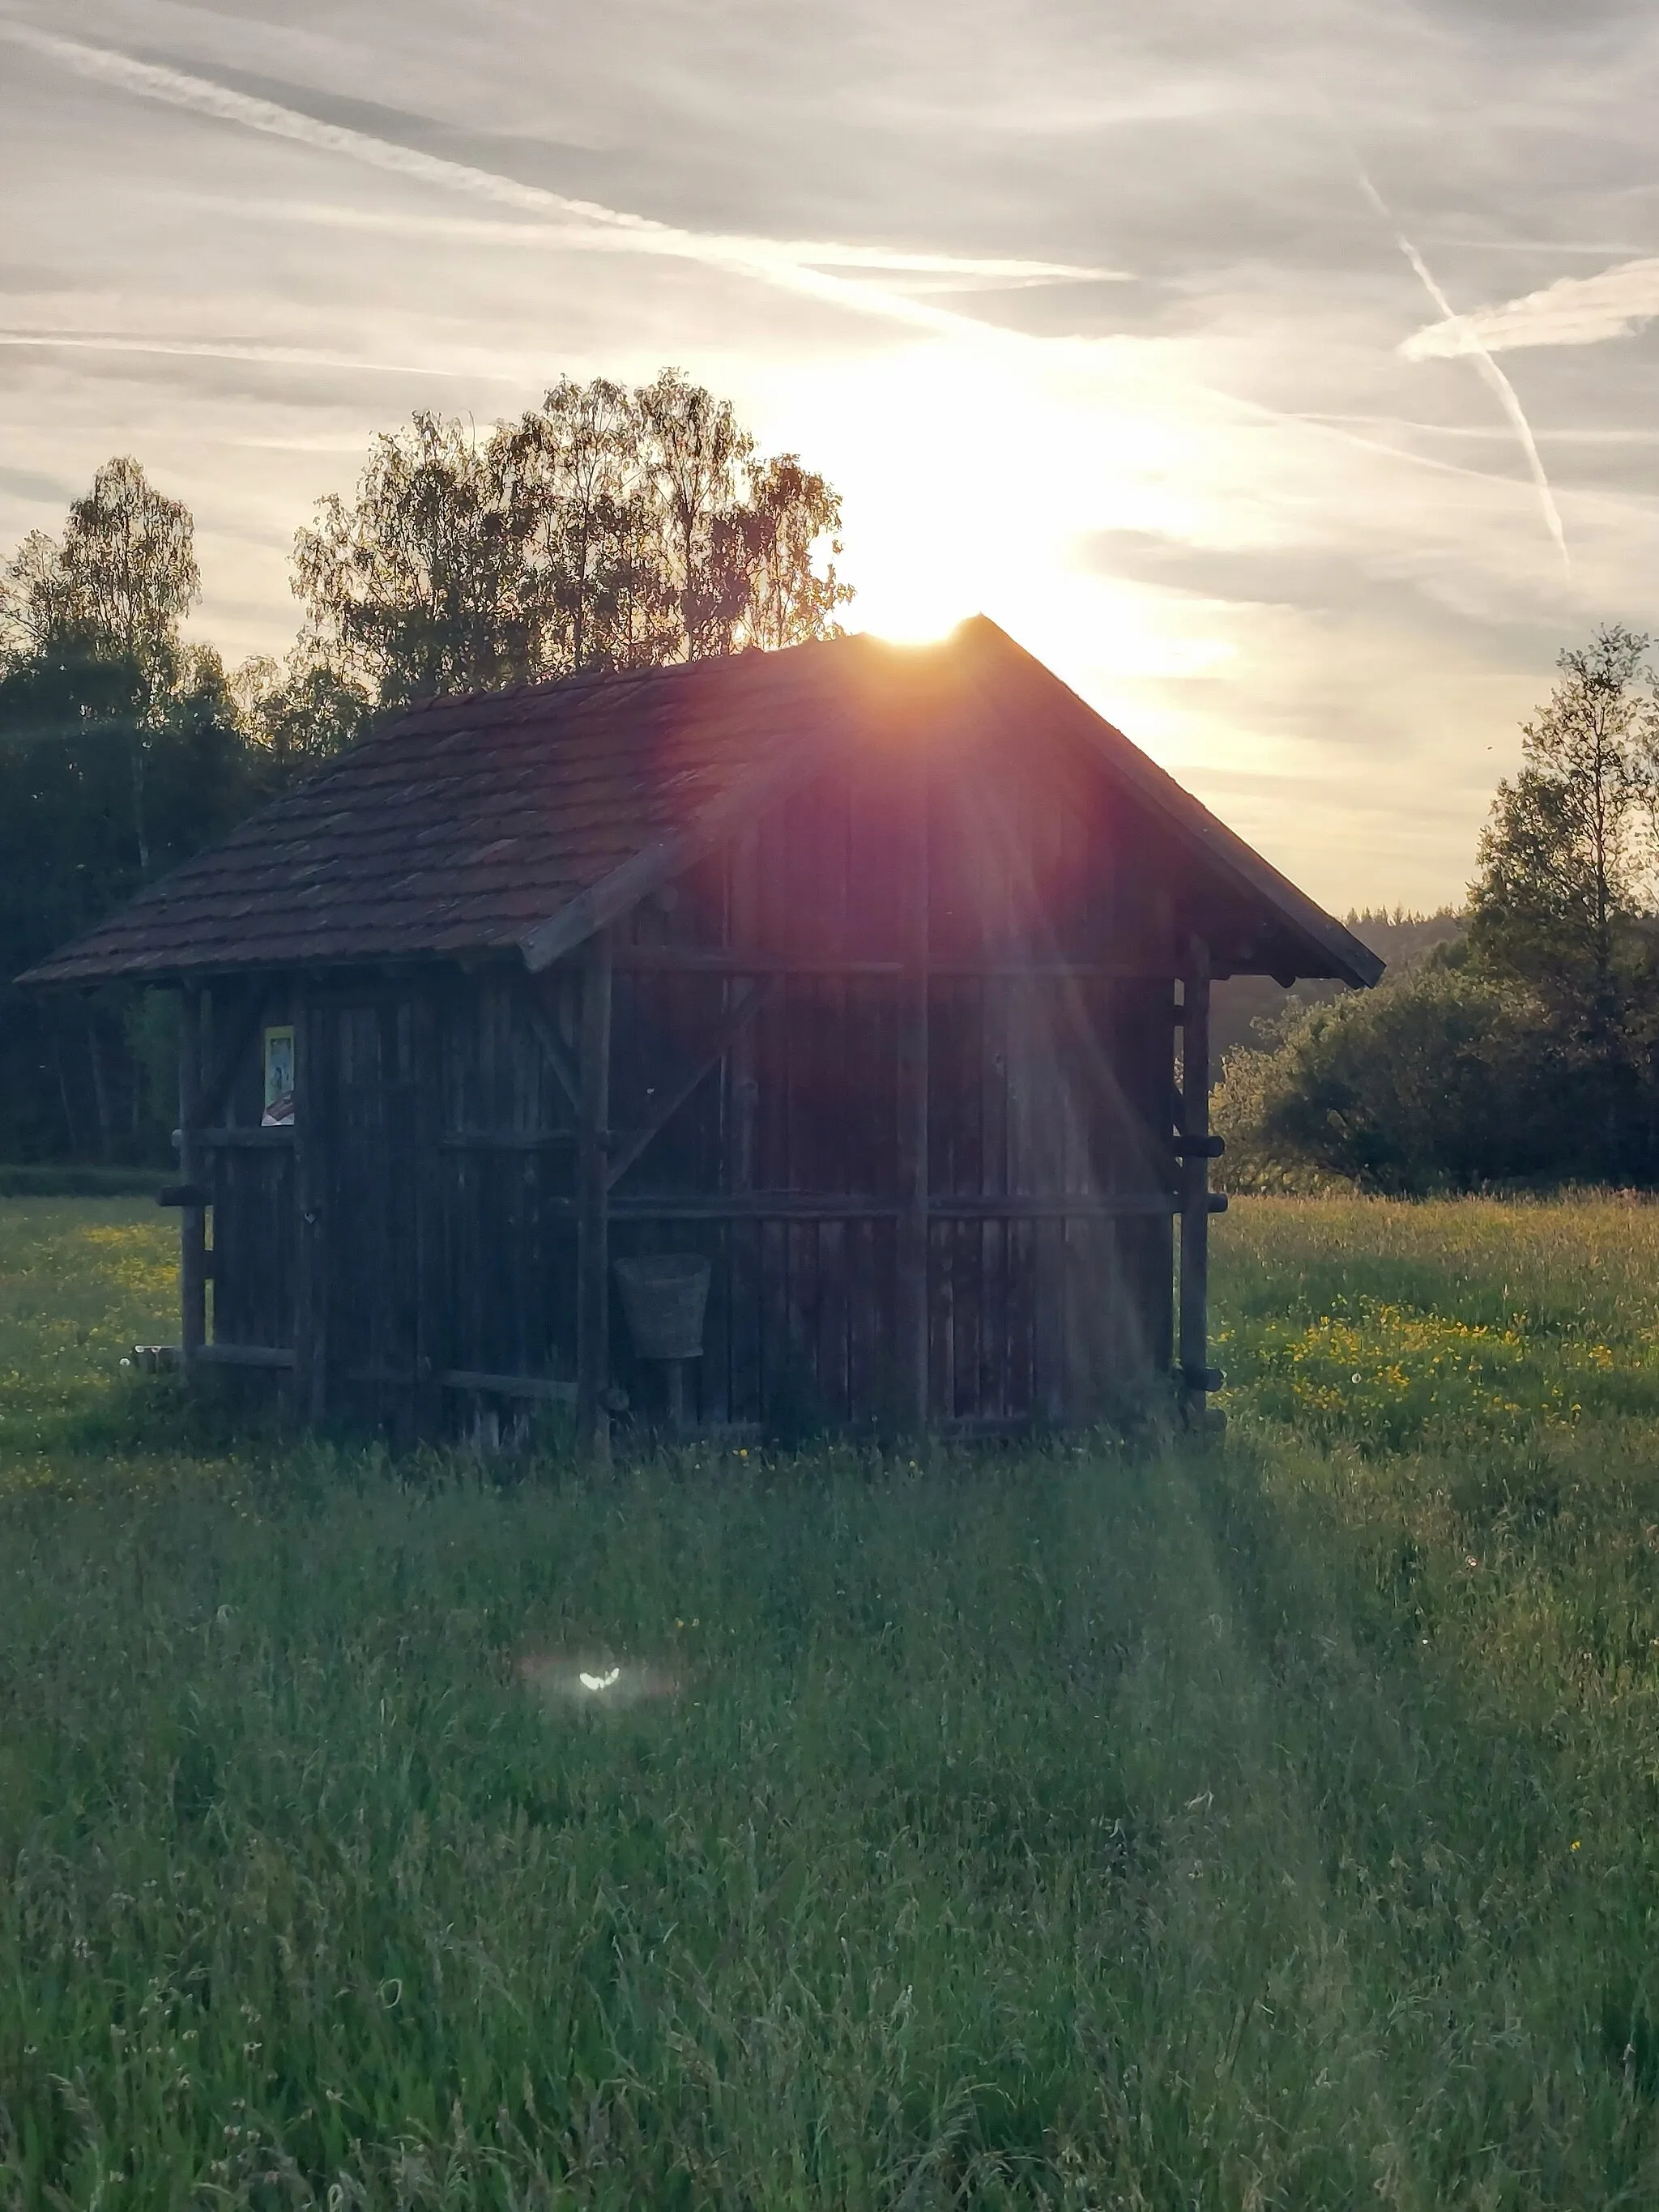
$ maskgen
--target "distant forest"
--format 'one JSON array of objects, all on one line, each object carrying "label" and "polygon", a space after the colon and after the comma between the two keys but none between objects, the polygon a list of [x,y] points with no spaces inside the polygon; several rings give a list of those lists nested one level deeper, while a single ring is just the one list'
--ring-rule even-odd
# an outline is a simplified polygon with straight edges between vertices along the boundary
[{"label": "distant forest", "polygon": [[[763,457],[728,404],[670,369],[643,387],[561,382],[535,410],[483,434],[425,412],[375,441],[352,498],[329,495],[295,538],[291,580],[302,618],[292,652],[229,670],[210,646],[185,643],[181,626],[201,592],[191,516],[126,458],[106,463],[56,536],[33,532],[0,572],[0,1162],[166,1163],[177,1091],[171,998],[112,988],[75,997],[19,993],[10,981],[390,714],[433,694],[784,645],[831,633],[851,592],[838,577],[840,499],[795,456]],[[1614,626],[1560,656],[1557,684],[1524,731],[1522,769],[1498,787],[1462,911],[1351,914],[1348,923],[1389,965],[1374,993],[1237,978],[1217,991],[1215,1121],[1229,1146],[1222,1178],[1237,1191],[1353,1187],[1404,1193],[1583,1182],[1653,1187],[1659,1177],[1659,715],[1648,637]]]},{"label": "distant forest", "polygon": [[107,462],[55,537],[34,532],[0,571],[0,1162],[166,1163],[177,1100],[171,994],[106,988],[77,997],[17,992],[11,980],[349,744],[379,719],[434,694],[786,645],[830,633],[851,592],[837,576],[839,496],[793,455],[763,457],[727,403],[667,369],[643,387],[561,382],[537,408],[484,434],[425,412],[375,441],[353,498],[326,497],[295,539],[291,577],[302,621],[291,653],[228,669],[211,646],[185,643],[181,627],[201,592],[192,517],[128,458]]}]

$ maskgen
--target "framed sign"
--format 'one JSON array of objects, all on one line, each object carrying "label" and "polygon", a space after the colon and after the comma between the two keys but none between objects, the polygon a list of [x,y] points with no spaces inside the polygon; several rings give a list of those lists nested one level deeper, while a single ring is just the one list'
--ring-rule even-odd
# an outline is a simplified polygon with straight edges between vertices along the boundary
[{"label": "framed sign", "polygon": [[263,1039],[263,1099],[262,1126],[274,1127],[292,1126],[295,1117],[295,1032],[292,1025],[265,1028]]}]

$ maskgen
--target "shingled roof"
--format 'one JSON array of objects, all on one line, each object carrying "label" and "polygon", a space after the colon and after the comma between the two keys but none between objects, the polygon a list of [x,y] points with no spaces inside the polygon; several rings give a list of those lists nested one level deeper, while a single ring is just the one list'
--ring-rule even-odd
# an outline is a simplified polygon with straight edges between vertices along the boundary
[{"label": "shingled roof", "polygon": [[836,747],[944,681],[981,714],[1029,727],[1035,714],[1063,722],[1097,751],[1133,795],[1238,888],[1265,904],[1304,954],[1301,972],[1369,984],[1382,972],[1377,959],[991,622],[978,617],[937,647],[909,652],[860,635],[763,653],[438,700],[371,737],[19,980],[32,984],[169,979],[242,970],[516,953],[538,968],[574,945],[734,825],[807,777]]}]

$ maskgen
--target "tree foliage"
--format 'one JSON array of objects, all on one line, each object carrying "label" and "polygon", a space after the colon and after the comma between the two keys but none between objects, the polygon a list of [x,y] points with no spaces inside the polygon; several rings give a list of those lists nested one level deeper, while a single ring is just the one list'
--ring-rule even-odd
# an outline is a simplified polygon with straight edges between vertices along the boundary
[{"label": "tree foliage", "polygon": [[447,690],[495,687],[592,668],[625,668],[791,643],[828,633],[849,592],[819,549],[838,553],[839,497],[793,455],[763,460],[729,404],[667,369],[635,391],[606,380],[556,385],[537,409],[484,434],[426,411],[377,441],[352,502],[331,495],[295,539],[295,589],[305,604],[307,642],[337,684],[389,708]]},{"label": "tree foliage", "polygon": [[1479,850],[1479,871],[1470,893],[1470,945],[1489,969],[1526,983],[1587,1043],[1604,1046],[1627,1022],[1632,994],[1643,989],[1651,961],[1641,919],[1651,910],[1659,846],[1659,720],[1645,659],[1651,641],[1644,635],[1611,626],[1600,631],[1589,647],[1561,653],[1559,681],[1541,713],[1523,728],[1523,766],[1515,780],[1501,781]]}]

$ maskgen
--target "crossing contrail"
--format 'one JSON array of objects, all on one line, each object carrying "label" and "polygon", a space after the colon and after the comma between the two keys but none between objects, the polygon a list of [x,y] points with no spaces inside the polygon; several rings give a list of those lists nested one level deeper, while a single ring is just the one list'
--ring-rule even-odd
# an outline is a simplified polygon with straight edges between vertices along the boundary
[{"label": "crossing contrail", "polygon": [[1448,329],[1457,331],[1461,350],[1469,357],[1494,394],[1515,432],[1528,465],[1547,530],[1559,554],[1565,571],[1571,576],[1571,556],[1561,518],[1534,434],[1513,386],[1471,324],[1454,307],[1419,252],[1403,231],[1353,148],[1348,149],[1361,188],[1392,235],[1397,247],[1437,308]]}]

